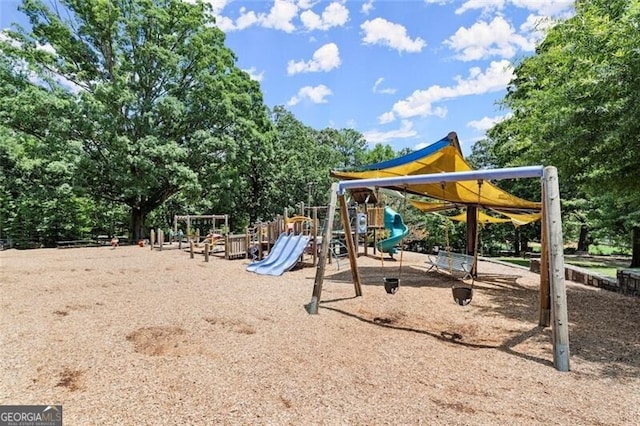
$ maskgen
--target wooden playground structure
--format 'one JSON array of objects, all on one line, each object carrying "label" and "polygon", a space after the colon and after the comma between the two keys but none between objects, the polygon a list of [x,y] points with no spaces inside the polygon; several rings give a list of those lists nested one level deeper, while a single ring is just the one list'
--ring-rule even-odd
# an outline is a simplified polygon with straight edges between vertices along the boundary
[{"label": "wooden playground structure", "polygon": [[[288,217],[286,209],[283,216],[278,215],[274,220],[257,222],[246,228],[246,232],[239,234],[229,233],[229,215],[175,215],[168,237],[161,228],[151,230],[149,243],[151,250],[157,250],[161,251],[166,244],[172,245],[177,242],[177,249],[182,249],[184,244],[189,250],[192,259],[196,253],[203,254],[205,261],[209,261],[209,256],[219,256],[227,260],[251,258],[253,260],[261,260],[270,252],[278,237],[283,233],[289,233],[310,235],[309,247],[304,252],[310,256],[311,260],[305,262],[304,253],[301,263],[310,263],[313,267],[317,262],[320,242],[319,231],[319,211],[326,210],[326,207],[306,207],[302,204],[299,215]],[[305,213],[311,214],[306,217]]]}]

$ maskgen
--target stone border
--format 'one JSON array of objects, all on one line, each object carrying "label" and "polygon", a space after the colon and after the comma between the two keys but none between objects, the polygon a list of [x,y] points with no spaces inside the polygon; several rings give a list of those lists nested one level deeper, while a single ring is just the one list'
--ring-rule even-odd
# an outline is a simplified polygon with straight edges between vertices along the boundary
[{"label": "stone border", "polygon": [[[572,265],[565,264],[565,279],[575,282],[595,287],[602,288],[606,290],[634,296],[640,296],[640,274],[629,270],[618,270],[617,274],[618,278],[616,279],[592,272],[592,271]],[[530,259],[530,272],[540,273],[540,259]]]}]

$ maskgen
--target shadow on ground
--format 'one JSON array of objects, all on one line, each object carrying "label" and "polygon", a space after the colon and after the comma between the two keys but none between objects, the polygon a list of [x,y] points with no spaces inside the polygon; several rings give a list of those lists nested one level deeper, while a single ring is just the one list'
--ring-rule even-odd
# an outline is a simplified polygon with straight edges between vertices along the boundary
[{"label": "shadow on ground", "polygon": [[[578,357],[587,361],[601,365],[600,371],[603,376],[615,378],[637,378],[640,373],[640,299],[579,285],[569,284],[567,288],[568,313],[570,324],[570,349],[572,358]],[[471,303],[471,308],[477,311],[480,317],[500,316],[528,323],[536,323],[539,316],[539,289],[524,286],[518,283],[519,275],[481,274],[474,284],[474,294],[482,293],[490,303]],[[459,281],[445,274],[412,266],[401,267],[393,263],[389,267],[359,267],[362,286],[378,286],[384,292],[383,277],[395,277],[400,279],[400,290],[404,287],[448,288]],[[514,351],[513,347],[537,335],[548,334],[551,339],[551,329],[538,326],[518,335],[512,336],[497,346],[479,345],[460,341],[459,336],[441,331],[410,328],[396,325],[388,321],[371,319],[325,304],[332,301],[323,301],[320,307],[382,327],[423,334],[445,341],[465,346],[498,350],[547,365],[547,360]],[[347,269],[325,276],[333,283],[352,285],[352,273]]]}]

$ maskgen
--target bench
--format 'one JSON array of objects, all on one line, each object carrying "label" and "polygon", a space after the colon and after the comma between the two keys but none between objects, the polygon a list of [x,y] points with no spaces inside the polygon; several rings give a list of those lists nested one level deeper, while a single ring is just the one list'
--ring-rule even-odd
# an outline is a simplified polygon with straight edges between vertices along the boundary
[{"label": "bench", "polygon": [[437,257],[430,256],[426,263],[431,265],[427,272],[434,268],[438,271],[445,271],[455,276],[457,275],[461,275],[463,279],[472,278],[473,280],[472,272],[474,261],[473,256],[457,253],[451,253],[442,250],[438,252]]},{"label": "bench", "polygon": [[78,240],[58,241],[56,242],[57,248],[62,248],[83,247],[87,247],[95,245],[95,243],[93,240],[85,239],[83,240]]}]

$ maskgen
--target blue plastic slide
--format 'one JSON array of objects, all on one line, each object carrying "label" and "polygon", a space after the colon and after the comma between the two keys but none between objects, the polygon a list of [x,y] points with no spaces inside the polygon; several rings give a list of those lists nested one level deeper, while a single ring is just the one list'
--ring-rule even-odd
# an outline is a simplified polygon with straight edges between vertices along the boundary
[{"label": "blue plastic slide", "polygon": [[385,228],[390,230],[390,234],[389,238],[382,240],[378,242],[378,249],[384,253],[388,253],[392,255],[398,252],[397,246],[399,245],[403,238],[407,236],[409,232],[408,228],[404,223],[401,215],[396,212],[387,205],[384,210],[384,220]]},{"label": "blue plastic slide", "polygon": [[[295,266],[308,244],[311,236],[305,235],[286,236],[289,241],[284,247],[277,257],[271,261],[260,265],[252,271],[259,274],[278,276]],[[271,259],[271,254],[267,257]]]},{"label": "blue plastic slide", "polygon": [[263,259],[259,261],[251,263],[247,268],[248,271],[252,272],[260,266],[274,262],[275,259],[280,256],[280,254],[284,249],[286,245],[290,242],[291,236],[284,233],[281,233],[277,239],[274,245],[271,249],[269,255]]}]

